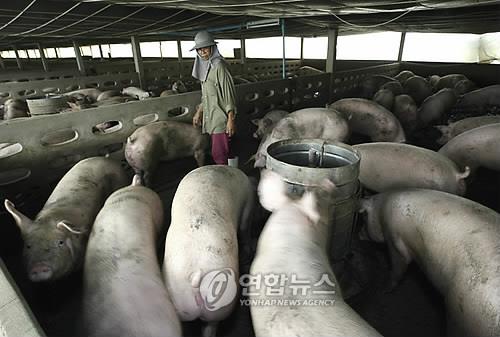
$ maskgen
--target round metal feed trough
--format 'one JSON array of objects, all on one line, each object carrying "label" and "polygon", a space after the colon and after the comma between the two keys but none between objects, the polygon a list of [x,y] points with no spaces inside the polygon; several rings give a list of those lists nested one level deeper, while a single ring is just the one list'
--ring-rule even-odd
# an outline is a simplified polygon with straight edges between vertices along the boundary
[{"label": "round metal feed trough", "polygon": [[318,188],[326,178],[331,180],[336,186],[332,193],[330,209],[333,214],[328,215],[332,230],[330,254],[333,262],[341,260],[350,252],[350,246],[355,218],[357,201],[359,197],[359,165],[360,157],[356,150],[348,145],[337,142],[330,142],[319,139],[290,139],[276,142],[269,145],[267,151],[266,167],[280,174],[289,185],[289,191],[293,194],[301,195],[306,188],[311,189]]}]

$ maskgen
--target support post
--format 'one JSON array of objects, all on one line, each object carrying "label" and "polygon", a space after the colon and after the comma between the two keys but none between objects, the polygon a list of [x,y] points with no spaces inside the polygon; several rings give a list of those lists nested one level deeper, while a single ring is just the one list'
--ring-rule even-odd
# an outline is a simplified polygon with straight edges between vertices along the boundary
[{"label": "support post", "polygon": [[0,54],[0,67],[3,69],[5,69],[5,64],[3,59]]},{"label": "support post", "polygon": [[140,42],[138,38],[136,36],[132,36],[131,39],[132,48],[133,56],[134,60],[135,70],[138,74],[140,87],[143,89],[145,88],[145,83],[144,70],[141,53],[140,48]]},{"label": "support post", "polygon": [[183,76],[183,65],[182,63],[183,59],[182,54],[181,41],[179,40],[177,40],[178,62],[178,69],[179,69],[178,73],[180,76],[181,79]]},{"label": "support post", "polygon": [[304,37],[301,37],[300,44],[300,60],[302,66],[303,60],[303,53],[304,41]]},{"label": "support post", "polygon": [[401,35],[399,50],[398,55],[398,62],[400,63],[402,60],[403,51],[404,47],[406,32],[402,32]]},{"label": "support post", "polygon": [[330,74],[329,93],[329,103],[333,102],[334,79],[334,75],[336,62],[336,53],[338,33],[338,29],[328,29],[328,41],[327,58],[326,62],[325,71]]},{"label": "support post", "polygon": [[244,64],[246,63],[246,51],[245,40],[246,39],[242,38],[240,40],[240,54],[241,63]]},{"label": "support post", "polygon": [[80,73],[80,74],[84,75],[86,74],[85,69],[85,67],[82,55],[80,50],[79,43],[78,45],[77,41],[73,41],[73,45],[74,51],[76,58],[78,69]]},{"label": "support post", "polygon": [[16,58],[16,62],[19,70],[23,70],[24,69],[21,59],[20,59],[18,50],[16,46],[13,46],[13,49],[15,53]]},{"label": "support post", "polygon": [[326,67],[326,72],[333,73],[334,73],[336,60],[336,53],[337,43],[338,33],[338,29],[329,29],[328,32],[328,41]]},{"label": "support post", "polygon": [[42,64],[43,68],[45,72],[49,72],[49,67],[47,58],[46,58],[44,50],[41,44],[39,43],[38,42],[38,47]]},{"label": "support post", "polygon": [[283,19],[281,19],[281,23],[282,41],[282,78],[285,79],[286,77],[286,65],[285,40],[285,20]]}]

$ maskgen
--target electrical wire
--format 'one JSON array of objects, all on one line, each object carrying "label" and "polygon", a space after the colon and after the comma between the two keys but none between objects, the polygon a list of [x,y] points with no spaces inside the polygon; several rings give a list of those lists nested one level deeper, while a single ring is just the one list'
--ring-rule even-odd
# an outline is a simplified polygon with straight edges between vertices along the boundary
[{"label": "electrical wire", "polygon": [[75,34],[68,35],[68,37],[72,37],[81,35],[96,31],[107,27],[113,25],[126,19],[138,13],[147,8],[145,5],[144,7],[142,7],[128,15],[117,20],[118,21],[111,22],[105,25],[101,26],[95,28],[90,30],[86,30]]},{"label": "electrical wire", "polygon": [[24,8],[21,12],[8,22],[1,27],[0,26],[0,31],[7,27],[8,26],[13,22],[16,20],[30,8],[37,0],[33,0],[29,5]]},{"label": "electrical wire", "polygon": [[387,21],[379,24],[362,26],[363,25],[357,25],[349,22],[341,18],[337,15],[334,13],[330,11],[329,13],[343,23],[350,26],[357,28],[370,28],[379,27],[390,23],[395,21],[408,14],[414,10],[414,8],[410,8],[410,9],[394,18]]},{"label": "electrical wire", "polygon": [[31,36],[43,36],[57,32],[68,28],[76,25],[98,14],[103,11],[112,6],[110,3],[109,5],[107,5],[95,12],[82,19],[79,20],[68,25],[54,30],[39,34],[35,34]]},{"label": "electrical wire", "polygon": [[111,36],[119,36],[128,35],[128,34],[142,30],[143,30],[152,26],[168,20],[180,14],[185,11],[187,10],[185,9],[181,9],[181,10],[161,20],[155,22],[136,29],[124,32],[117,33],[115,34],[111,34]]},{"label": "electrical wire", "polygon": [[39,26],[29,30],[22,32],[16,34],[20,35],[24,35],[40,29],[50,24],[68,13],[81,4],[81,2],[79,2],[64,12],[54,18]]}]

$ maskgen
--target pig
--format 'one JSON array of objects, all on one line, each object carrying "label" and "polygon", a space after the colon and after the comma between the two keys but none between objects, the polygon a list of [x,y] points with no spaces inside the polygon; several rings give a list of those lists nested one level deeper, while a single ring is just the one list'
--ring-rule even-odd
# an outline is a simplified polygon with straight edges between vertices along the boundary
[{"label": "pig", "polygon": [[[279,174],[263,169],[258,188],[259,198],[263,207],[272,212],[258,240],[257,252],[250,269],[250,277],[261,281],[249,282],[248,292],[253,326],[256,337],[273,336],[381,336],[367,323],[343,300],[342,293],[328,259],[327,252],[332,230],[329,220],[329,197],[335,186],[327,178],[316,191],[307,190],[299,200],[293,200],[286,193],[287,187]],[[264,284],[264,278],[276,276],[273,288],[274,293],[268,294],[269,287]],[[274,301],[288,301],[290,305],[261,305],[257,302]],[[306,305],[307,301],[324,301],[325,305],[310,306]],[[307,286],[299,291],[296,287],[301,287],[295,279],[300,280],[300,284]]]},{"label": "pig", "polygon": [[473,173],[479,167],[483,167],[494,170],[500,171],[500,123],[496,123],[475,128],[468,131],[464,132],[450,140],[447,144],[440,148],[438,152],[454,161],[459,167],[463,168],[468,165]]},{"label": "pig", "polygon": [[143,100],[148,98],[151,97],[151,93],[143,90],[139,88],[132,86],[124,88],[121,90],[121,94],[124,95],[130,96],[136,98],[140,100]]},{"label": "pig", "polygon": [[274,142],[286,139],[295,138],[316,138],[335,141],[343,141],[347,139],[349,135],[349,127],[346,121],[338,112],[333,109],[317,108],[308,108],[295,111],[279,121],[268,136],[262,139],[255,155],[255,160],[254,167],[259,168],[265,167],[266,163],[267,147]]},{"label": "pig", "polygon": [[93,104],[92,98],[88,97],[90,96],[85,96],[81,94],[76,94],[70,97],[69,98],[67,102],[66,102],[69,107],[69,109],[65,109],[60,112],[71,112],[78,111],[98,106]]},{"label": "pig", "polygon": [[418,107],[427,97],[433,94],[433,89],[429,83],[426,79],[420,76],[416,75],[407,79],[404,83],[404,88],[407,94],[411,96],[415,101]]},{"label": "pig", "polygon": [[252,119],[251,122],[257,126],[257,130],[253,133],[253,137],[257,139],[261,139],[265,136],[269,134],[278,121],[290,113],[288,111],[280,110],[272,110],[269,112],[260,119]]},{"label": "pig", "polygon": [[469,92],[459,98],[453,112],[474,116],[484,115],[488,113],[493,109],[500,109],[500,84],[485,87]]},{"label": "pig", "polygon": [[28,109],[27,104],[24,100],[18,99],[9,99],[5,101],[4,106],[4,114],[3,119],[6,120],[23,117],[30,117]]},{"label": "pig", "polygon": [[135,100],[134,98],[127,96],[114,96],[106,99],[103,99],[95,103],[96,106],[104,106],[122,103]]},{"label": "pig", "polygon": [[386,89],[391,91],[394,95],[395,96],[399,95],[403,93],[403,87],[402,85],[398,80],[394,81],[387,82],[380,87],[380,89]]},{"label": "pig", "polygon": [[85,256],[84,271],[84,313],[87,336],[181,336],[181,325],[164,284],[156,251],[157,240],[163,229],[163,207],[161,199],[154,191],[140,185],[140,177],[135,174],[132,185],[115,191],[106,201],[96,218],[90,236]]},{"label": "pig", "polygon": [[404,130],[405,134],[411,134],[415,130],[417,122],[417,106],[415,102],[411,96],[404,94],[395,97],[392,112],[397,118],[400,122]]},{"label": "pig", "polygon": [[377,102],[379,104],[384,107],[388,110],[392,110],[393,105],[394,101],[394,95],[392,91],[388,89],[381,89],[377,91],[373,97],[373,101]]},{"label": "pig", "polygon": [[75,165],[63,176],[34,220],[30,219],[16,209],[13,203],[6,199],[4,203],[6,210],[11,214],[19,228],[24,242],[23,255],[27,269],[29,279],[34,282],[52,281],[63,278],[81,267],[83,263],[88,237],[95,218],[106,199],[112,192],[126,185],[128,178],[120,163],[108,158],[100,157],[93,157],[82,160]]},{"label": "pig", "polygon": [[90,99],[90,103],[96,102],[98,97],[102,93],[99,89],[93,88],[87,88],[83,89],[80,89],[64,93],[63,95],[73,97],[77,97],[81,99],[81,98],[86,96]]},{"label": "pig", "polygon": [[381,75],[369,75],[361,81],[359,85],[360,97],[369,99],[373,97],[373,96],[379,89],[382,85],[386,83],[395,80],[389,76]]},{"label": "pig", "polygon": [[181,94],[179,93],[184,93],[188,92],[188,90],[183,81],[179,80],[177,80],[173,82],[172,86],[172,90],[176,93]]},{"label": "pig", "polygon": [[146,186],[151,187],[153,182],[152,178],[160,160],[172,160],[193,155],[198,165],[202,167],[205,163],[205,154],[209,147],[210,140],[206,134],[202,134],[199,128],[196,128],[189,124],[173,121],[161,121],[152,123],[138,128],[127,139],[125,146],[125,158],[136,174],[139,174],[144,181]]},{"label": "pig", "polygon": [[444,88],[451,88],[453,89],[458,82],[463,80],[467,80],[466,76],[462,74],[449,74],[444,76],[440,77],[436,84],[436,90],[440,90]]},{"label": "pig", "polygon": [[403,70],[394,77],[394,79],[398,81],[402,84],[409,78],[416,75],[411,71],[409,70]]},{"label": "pig", "polygon": [[450,193],[461,195],[465,195],[466,185],[465,180],[471,172],[467,166],[461,173],[456,164],[446,157],[434,151],[407,144],[383,142],[352,145],[358,152],[361,158],[360,162],[359,179],[364,187],[376,192],[383,192],[398,188],[425,188],[439,190]]},{"label": "pig", "polygon": [[467,79],[463,79],[463,80],[457,82],[454,87],[455,92],[460,96],[464,94],[477,89],[477,87],[474,82],[471,81]]},{"label": "pig", "polygon": [[453,89],[445,88],[432,95],[426,98],[422,103],[417,112],[418,123],[420,127],[424,127],[433,124],[438,123],[442,123],[443,119],[447,119],[449,113],[455,104],[458,97],[456,93]]},{"label": "pig", "polygon": [[359,211],[363,214],[369,238],[377,242],[386,242],[392,266],[391,279],[388,290],[394,289],[411,261],[415,260],[436,288],[443,295],[447,311],[449,336],[500,336],[500,250],[498,249],[500,240],[500,214],[473,201],[441,191],[422,189],[405,189],[381,193],[361,201]]},{"label": "pig", "polygon": [[108,90],[101,92],[97,98],[96,99],[97,102],[101,101],[106,100],[113,97],[119,97],[120,95],[120,91],[116,90]]},{"label": "pig", "polygon": [[491,124],[500,123],[500,116],[485,116],[471,117],[467,118],[451,123],[448,125],[438,125],[434,127],[442,133],[442,135],[437,141],[437,143],[442,145],[446,144],[449,140],[466,131],[482,126]]},{"label": "pig", "polygon": [[171,209],[171,222],[166,236],[163,272],[165,283],[181,321],[191,321],[199,318],[207,323],[203,325],[203,336],[215,336],[217,323],[230,315],[237,301],[239,272],[237,232],[239,226],[241,233],[248,231],[255,200],[254,189],[248,177],[239,169],[222,165],[210,165],[198,168],[187,174],[180,183],[173,198]]},{"label": "pig", "polygon": [[435,92],[436,90],[437,84],[439,81],[441,77],[438,75],[432,75],[427,78],[429,83],[433,89]]},{"label": "pig", "polygon": [[171,89],[168,89],[161,92],[160,97],[163,97],[172,95],[177,94],[184,93],[188,91],[185,85],[181,80],[178,80],[173,82]]},{"label": "pig", "polygon": [[406,138],[402,126],[396,117],[388,110],[379,104],[370,100],[359,98],[346,98],[337,101],[328,106],[340,112],[346,117],[351,116],[348,122],[349,127],[352,132],[356,132],[370,137],[372,141],[406,142]]}]

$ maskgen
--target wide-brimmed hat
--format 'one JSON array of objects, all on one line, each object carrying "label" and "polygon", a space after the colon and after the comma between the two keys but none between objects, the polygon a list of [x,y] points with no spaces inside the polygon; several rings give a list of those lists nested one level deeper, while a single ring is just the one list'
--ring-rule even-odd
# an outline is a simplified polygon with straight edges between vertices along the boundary
[{"label": "wide-brimmed hat", "polygon": [[194,39],[195,44],[194,47],[189,50],[192,51],[196,49],[207,47],[209,46],[216,45],[217,42],[215,42],[213,36],[207,31],[201,31],[196,34],[196,35]]}]

